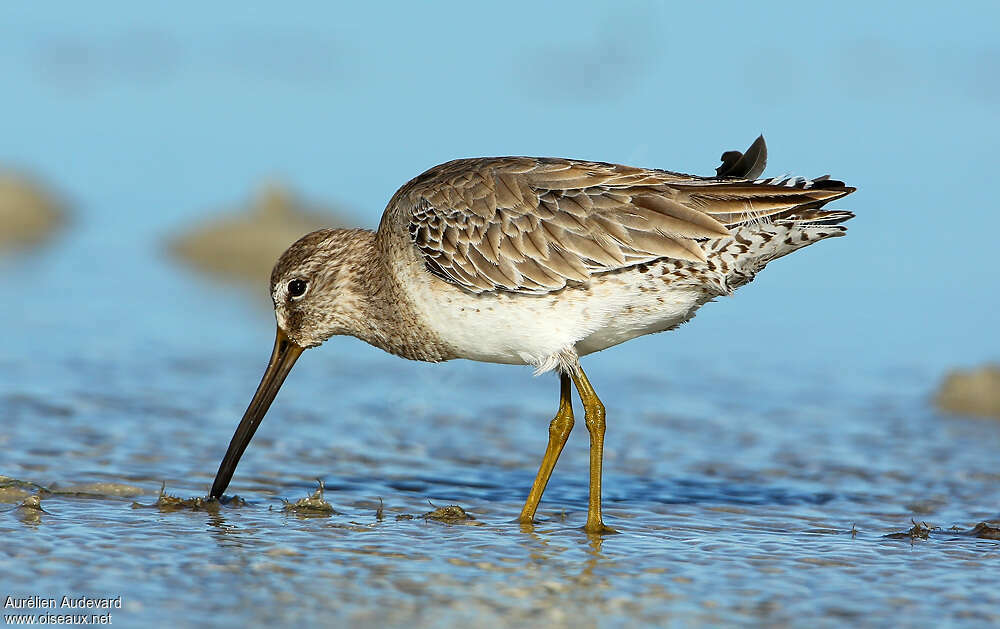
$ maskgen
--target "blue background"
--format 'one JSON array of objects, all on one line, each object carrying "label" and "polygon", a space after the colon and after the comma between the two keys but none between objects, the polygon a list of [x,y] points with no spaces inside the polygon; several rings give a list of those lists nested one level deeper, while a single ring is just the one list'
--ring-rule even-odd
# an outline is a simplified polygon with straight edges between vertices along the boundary
[{"label": "blue background", "polygon": [[[395,188],[435,163],[463,156],[517,154],[567,156],[710,174],[724,149],[743,149],[763,131],[772,154],[767,174],[834,175],[859,189],[839,204],[858,213],[847,238],[827,242],[777,262],[734,299],[706,308],[683,330],[640,342],[634,359],[659,364],[671,356],[701,355],[754,367],[800,359],[819,368],[847,368],[870,372],[903,367],[930,374],[998,356],[994,174],[1000,98],[996,3],[802,5],[506,3],[306,4],[291,8],[225,3],[123,3],[5,5],[0,40],[0,163],[39,175],[70,200],[75,222],[53,251],[0,262],[0,321],[19,334],[4,351],[12,358],[30,352],[126,351],[136,343],[244,344],[270,334],[269,314],[246,309],[253,328],[231,329],[247,303],[218,285],[200,285],[165,261],[163,238],[241,200],[265,177],[280,176],[306,197],[340,203],[373,227]],[[125,317],[144,319],[143,331],[113,332]],[[221,296],[224,317],[196,314]]]}]

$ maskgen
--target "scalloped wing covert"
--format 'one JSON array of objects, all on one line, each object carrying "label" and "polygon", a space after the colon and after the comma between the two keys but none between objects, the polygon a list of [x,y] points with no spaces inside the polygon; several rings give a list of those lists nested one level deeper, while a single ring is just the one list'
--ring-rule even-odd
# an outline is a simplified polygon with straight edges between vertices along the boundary
[{"label": "scalloped wing covert", "polygon": [[699,241],[730,235],[728,227],[798,209],[814,208],[854,190],[826,178],[758,182],[728,177],[710,178],[603,163],[554,158],[503,157],[454,160],[431,169],[403,186],[391,200],[384,219],[403,223],[431,273],[475,293],[500,290],[524,293],[548,293],[574,282],[582,282],[594,275],[667,257],[692,261],[706,260]]}]

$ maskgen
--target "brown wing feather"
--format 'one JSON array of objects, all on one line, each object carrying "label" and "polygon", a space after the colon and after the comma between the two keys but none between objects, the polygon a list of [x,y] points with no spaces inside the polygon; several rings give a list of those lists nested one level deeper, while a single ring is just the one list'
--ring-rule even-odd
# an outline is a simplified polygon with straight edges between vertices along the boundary
[{"label": "brown wing feather", "polygon": [[473,292],[500,290],[541,294],[563,288],[568,282],[585,281],[592,275],[666,257],[698,262],[706,258],[699,242],[729,234],[728,227],[774,215],[796,208],[813,208],[853,191],[839,183],[821,179],[813,189],[805,179],[764,184],[732,178],[709,178],[595,162],[548,158],[507,157],[457,160],[433,168],[402,187],[390,202],[382,228],[405,226],[431,273]]}]

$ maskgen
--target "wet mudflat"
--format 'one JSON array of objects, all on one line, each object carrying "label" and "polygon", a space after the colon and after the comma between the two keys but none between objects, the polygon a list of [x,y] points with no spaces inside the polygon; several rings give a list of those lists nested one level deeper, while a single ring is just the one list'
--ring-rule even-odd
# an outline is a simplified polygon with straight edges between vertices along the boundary
[{"label": "wet mudflat", "polygon": [[170,336],[157,354],[115,349],[18,367],[17,361],[3,361],[0,503],[0,581],[6,594],[123,596],[114,624],[230,626],[318,621],[439,626],[511,624],[534,626],[603,626],[729,624],[809,625],[846,622],[877,626],[997,623],[1000,619],[1000,545],[994,527],[1000,514],[999,425],[993,421],[941,416],[928,403],[933,377],[917,372],[876,377],[797,370],[794,380],[763,367],[749,374],[717,364],[668,376],[652,372],[639,342],[592,360],[591,377],[609,408],[604,517],[620,534],[590,538],[580,530],[586,515],[587,431],[579,421],[543,500],[535,527],[514,522],[540,459],[557,392],[555,377],[531,378],[527,369],[457,363],[435,366],[406,363],[344,339],[305,356],[249,449],[223,503],[203,500],[237,420],[263,366],[269,344],[236,346],[267,326],[248,325],[208,356]]}]

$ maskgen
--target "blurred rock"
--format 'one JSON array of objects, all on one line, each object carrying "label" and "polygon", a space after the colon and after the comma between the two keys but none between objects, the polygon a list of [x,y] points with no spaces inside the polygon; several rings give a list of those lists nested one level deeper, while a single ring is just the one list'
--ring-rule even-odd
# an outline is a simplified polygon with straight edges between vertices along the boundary
[{"label": "blurred rock", "polygon": [[356,226],[355,222],[344,216],[315,206],[308,206],[296,200],[287,188],[275,183],[269,183],[263,186],[247,210],[209,220],[189,231],[172,238],[169,243],[170,252],[176,258],[198,269],[225,280],[251,283],[256,286],[266,285],[273,265],[288,246],[304,234],[323,228]]},{"label": "blurred rock", "polygon": [[65,222],[65,214],[59,202],[37,182],[27,177],[8,171],[0,171],[0,253],[11,250],[26,249],[39,245]]},{"label": "blurred rock", "polygon": [[936,395],[935,402],[940,409],[954,414],[985,416],[1000,418],[1000,365],[986,365],[981,367],[965,370],[954,370],[947,375]]}]

